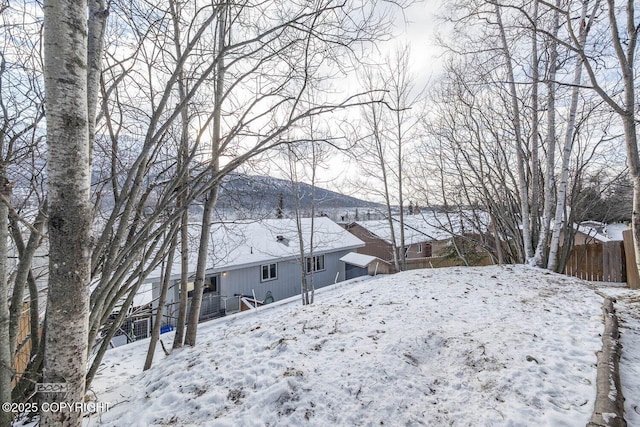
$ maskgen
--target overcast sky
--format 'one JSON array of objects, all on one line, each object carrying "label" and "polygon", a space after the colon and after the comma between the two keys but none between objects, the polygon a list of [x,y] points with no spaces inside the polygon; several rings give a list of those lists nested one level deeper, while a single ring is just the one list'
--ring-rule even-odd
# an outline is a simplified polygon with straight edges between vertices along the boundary
[{"label": "overcast sky", "polygon": [[[394,37],[379,46],[380,60],[404,44],[408,44],[411,50],[410,69],[416,88],[421,89],[428,87],[429,83],[436,79],[441,71],[442,63],[442,50],[435,44],[435,34],[444,30],[443,23],[438,20],[437,15],[443,13],[441,0],[424,0],[416,2],[404,11],[398,11],[394,26]],[[370,199],[366,194],[353,187],[353,176],[358,174],[355,162],[341,156],[337,156],[321,174],[323,182],[318,185],[337,191],[358,197]]]},{"label": "overcast sky", "polygon": [[424,0],[415,3],[405,11],[404,16],[399,15],[396,24],[396,29],[399,34],[397,42],[406,42],[410,44],[412,53],[412,69],[416,77],[421,76],[427,77],[432,74],[437,74],[440,69],[442,51],[435,44],[434,37],[436,33],[443,30],[443,24],[437,20],[437,15],[442,13],[442,0]]},{"label": "overcast sky", "polygon": [[[411,73],[416,89],[421,90],[437,77],[442,65],[442,50],[435,45],[435,34],[442,29],[442,25],[437,18],[437,14],[441,13],[442,0],[422,0],[415,3],[403,11],[397,8],[393,31],[393,35],[389,41],[379,44],[376,49],[378,58],[368,58],[374,61],[381,62],[396,49],[408,44],[411,52],[410,65]],[[371,199],[368,195],[358,189],[354,184],[354,177],[359,175],[356,163],[345,156],[337,155],[328,161],[325,167],[318,170],[318,186],[362,198]],[[249,173],[274,176],[286,179],[285,172],[288,168],[283,169],[283,165],[268,166],[262,163],[250,167]],[[338,88],[338,92],[353,93],[358,89],[359,84],[355,74],[335,83],[337,86],[345,85],[344,91]],[[358,117],[359,111],[354,108],[346,114]],[[309,181],[299,177],[301,181]],[[345,112],[339,112],[337,116]]]}]

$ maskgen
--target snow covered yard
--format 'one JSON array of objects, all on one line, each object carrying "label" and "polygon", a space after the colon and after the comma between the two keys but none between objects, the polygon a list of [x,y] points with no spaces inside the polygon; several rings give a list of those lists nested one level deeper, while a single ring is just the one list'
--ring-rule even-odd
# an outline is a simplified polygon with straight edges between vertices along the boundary
[{"label": "snow covered yard", "polygon": [[[198,347],[179,350],[167,358],[158,354],[154,368],[141,374],[147,340],[110,351],[93,387],[98,401],[110,403],[110,411],[89,419],[87,425],[218,425],[223,426],[326,425],[488,425],[585,426],[590,417],[596,393],[596,353],[601,347],[601,298],[583,281],[523,266],[490,267],[417,270],[367,281],[351,283],[317,292],[315,305],[303,307],[296,302],[201,324]],[[166,344],[173,337],[163,335]]]}]

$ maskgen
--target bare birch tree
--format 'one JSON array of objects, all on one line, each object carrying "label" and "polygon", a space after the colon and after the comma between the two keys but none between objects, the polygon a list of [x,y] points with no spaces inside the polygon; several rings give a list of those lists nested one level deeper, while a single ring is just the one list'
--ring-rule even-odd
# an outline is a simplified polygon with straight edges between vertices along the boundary
[{"label": "bare birch tree", "polygon": [[[110,320],[116,308],[130,303],[145,277],[161,263],[173,239],[163,239],[169,229],[173,234],[190,205],[208,195],[213,207],[221,178],[251,158],[287,141],[281,136],[299,120],[363,103],[363,99],[349,95],[337,100],[324,99],[303,108],[299,102],[312,79],[328,77],[323,68],[330,61],[340,66],[345,55],[355,57],[363,44],[376,41],[385,31],[385,18],[373,14],[374,5],[368,2],[346,4],[324,1],[313,5],[303,2],[283,9],[280,2],[174,3],[174,14],[164,1],[110,2],[112,26],[104,27],[107,14],[102,1],[92,0],[65,11],[55,2],[47,3],[47,37],[62,33],[75,38],[67,45],[76,49],[74,67],[87,67],[72,87],[78,94],[63,99],[84,110],[75,142],[88,144],[80,168],[72,168],[87,186],[91,184],[91,174],[83,167],[98,158],[93,202],[87,214],[84,203],[76,212],[84,221],[78,229],[81,255],[87,260],[85,251],[91,250],[90,277],[93,283],[89,306],[88,332],[84,321],[67,330],[76,338],[84,333],[85,346],[79,364],[86,360],[88,347],[95,349],[85,381],[90,384],[113,335],[118,328],[126,311],[121,309],[115,321]],[[59,198],[50,201],[49,230],[58,227],[65,231],[72,221],[59,222]],[[74,23],[84,14],[84,22],[76,28],[79,32],[64,33],[65,23],[57,18],[64,12],[73,13]],[[21,395],[42,369],[40,357],[33,357],[32,375],[19,385]],[[88,246],[89,220],[84,216],[96,214],[94,245]],[[78,270],[77,291],[90,289],[85,270]],[[48,43],[47,61],[62,60],[66,55],[50,55],[60,45]],[[189,29],[177,35],[171,17],[180,17],[180,26],[189,21]],[[231,16],[236,26],[233,37],[222,17]],[[190,322],[189,343],[194,345],[197,322]],[[47,360],[48,380],[60,380]],[[203,141],[218,133],[220,140],[206,147]],[[70,268],[54,255],[51,266]],[[83,300],[75,306],[83,317],[86,306]],[[311,65],[299,69],[298,65],[305,55]],[[51,286],[54,300],[63,285]],[[51,251],[60,251],[56,238],[52,238]],[[73,195],[85,201],[84,187]],[[209,150],[212,159],[203,161],[203,150]],[[57,109],[56,97],[49,100],[49,108]],[[56,158],[56,149],[49,148],[49,160]],[[72,51],[62,49],[71,61],[74,57]],[[47,63],[47,72],[61,70]],[[55,300],[47,309],[54,310],[60,302]],[[34,352],[41,353],[43,348],[35,343]],[[68,377],[75,385],[80,386],[79,379]],[[47,344],[53,340],[46,327]],[[102,34],[108,40],[102,51]],[[54,133],[55,122],[46,127]],[[224,37],[211,29],[217,26]],[[49,75],[49,85],[57,76]],[[57,147],[54,136],[48,140]],[[59,281],[53,273],[52,283]]]},{"label": "bare birch tree", "polygon": [[[217,55],[214,90],[213,123],[211,134],[210,173],[213,184],[205,196],[198,251],[193,293],[185,338],[185,345],[196,346],[196,336],[204,287],[205,273],[207,266],[212,217],[219,193],[219,179],[217,175],[220,171],[220,156],[222,129],[222,105],[225,94],[225,78],[226,68],[225,61],[227,41],[230,33],[230,29],[227,24],[232,16],[232,5],[219,5],[217,24]],[[178,331],[175,336],[182,332]]]},{"label": "bare birch tree", "polygon": [[521,118],[521,112],[520,103],[516,86],[516,80],[513,65],[513,60],[507,38],[505,26],[502,19],[502,9],[500,5],[495,3],[495,16],[499,32],[510,100],[510,107],[509,116],[513,127],[514,141],[516,156],[516,166],[518,181],[518,186],[522,227],[524,256],[528,263],[534,254],[532,245],[531,226],[530,193],[526,175],[525,155],[523,146],[524,142],[523,132]]},{"label": "bare birch tree", "polygon": [[[8,272],[8,250],[7,243],[9,239],[8,223],[9,213],[9,209],[6,203],[0,202],[0,254],[5,255],[0,258],[0,391],[0,402],[12,402],[11,393],[11,383],[13,375],[12,367],[13,361],[13,353],[11,352],[10,327],[10,313],[8,303],[8,285],[9,281]],[[10,186],[8,181],[5,177],[7,172],[0,170],[0,176],[2,188],[2,195],[5,200],[10,200]],[[13,417],[11,412],[3,410],[0,414],[0,424],[5,425],[10,425]]]},{"label": "bare birch tree", "polygon": [[[501,12],[508,11],[510,22],[503,21],[502,27],[488,18],[496,14],[496,3],[487,1],[484,8],[465,15],[464,23],[479,26],[469,32],[469,38],[462,37],[452,50],[452,60],[432,100],[432,109],[425,124],[430,141],[418,154],[426,159],[422,164],[427,170],[422,176],[424,181],[438,188],[436,202],[469,208],[482,205],[491,218],[497,259],[527,262],[524,246],[521,216],[522,206],[519,168],[513,167],[517,146],[505,142],[513,139],[513,93],[517,94],[522,119],[521,126],[529,141],[540,139],[542,149],[539,161],[534,161],[533,147],[522,146],[527,188],[534,188],[532,176],[540,171],[538,163],[546,163],[544,189],[538,196],[543,206],[543,219],[537,226],[532,219],[532,244],[538,236],[534,261],[539,265],[546,265],[549,227],[556,205],[556,189],[564,186],[555,184],[561,173],[557,166],[555,141],[559,133],[563,134],[566,149],[563,154],[568,202],[555,217],[566,222],[553,230],[571,231],[571,207],[583,181],[590,176],[616,176],[603,172],[597,159],[604,163],[611,145],[610,130],[600,104],[582,90],[578,92],[582,83],[575,75],[580,69],[574,60],[576,56],[565,46],[567,34],[558,18],[561,14],[543,4],[538,15],[522,2],[500,2]],[[505,42],[514,58],[514,78],[518,79],[515,93],[507,66],[496,65],[494,51],[481,49],[488,40],[499,40],[504,51]],[[523,26],[538,33],[538,41],[544,48],[539,61],[524,54],[527,50],[519,49],[525,41],[517,30]],[[535,78],[527,79],[529,66],[534,67],[537,61],[541,66],[540,71],[545,85],[536,85]],[[535,119],[536,102],[532,100],[538,89],[547,101],[539,105],[547,113]],[[569,235],[562,250],[562,259],[568,252],[571,239]],[[532,201],[530,216],[539,214]],[[527,87],[531,87],[531,98],[528,97]],[[530,198],[536,197],[533,189]],[[537,15],[539,22],[532,21]]]},{"label": "bare birch tree", "polygon": [[[0,374],[0,401],[12,402],[12,380],[24,372],[16,372],[14,361],[16,353],[29,338],[18,343],[18,326],[24,309],[25,289],[29,290],[28,296],[31,300],[29,317],[36,332],[39,325],[38,310],[38,294],[31,268],[33,259],[41,240],[44,208],[43,181],[40,161],[35,158],[40,154],[38,142],[42,140],[41,122],[44,116],[44,96],[39,79],[30,70],[41,68],[39,55],[37,34],[40,27],[37,16],[26,5],[3,3],[0,7],[0,179],[2,183],[0,199],[0,259]],[[0,413],[0,424],[9,424],[12,413]],[[34,335],[32,344],[38,345],[38,337]],[[23,243],[26,236],[28,243]]]},{"label": "bare birch tree", "polygon": [[[558,57],[558,50],[557,43],[553,40],[551,40],[548,48],[550,52],[548,61],[547,94],[547,124],[546,147],[547,158],[544,178],[545,190],[542,212],[542,216],[538,239],[532,264],[540,266],[544,263],[544,258],[548,248],[548,237],[554,198],[552,196],[555,184],[556,120],[556,77]],[[553,14],[551,33],[557,34],[559,25],[557,12]],[[536,32],[537,27],[536,23],[538,8],[538,2],[536,2],[535,14],[532,19],[533,21],[533,36],[535,40],[538,36]],[[537,128],[532,128],[532,134],[537,136],[538,132]],[[538,209],[533,208],[534,218],[537,218]],[[534,77],[533,88],[537,87],[537,79]],[[537,68],[537,57],[533,57],[533,59]],[[534,195],[532,199],[537,200],[537,195]]]},{"label": "bare birch tree", "polygon": [[302,154],[299,146],[287,145],[287,157],[289,168],[289,174],[291,185],[291,190],[294,203],[293,212],[296,228],[298,251],[298,257],[300,265],[301,295],[302,305],[313,304],[313,279],[315,268],[313,261],[313,249],[315,206],[315,171],[316,169],[315,142],[311,142],[311,148],[312,152],[311,159],[312,166],[311,195],[311,211],[309,217],[309,242],[306,241],[305,230],[302,223],[303,214],[301,204],[304,194],[301,194],[300,185],[301,176],[299,172],[300,166],[304,167],[307,166],[307,157]]},{"label": "bare birch tree", "polygon": [[[598,2],[527,2],[514,0],[474,2],[461,0],[453,3],[450,18],[458,30],[455,40],[447,41],[452,58],[443,92],[437,94],[436,114],[427,127],[429,134],[439,139],[437,145],[444,146],[446,151],[440,164],[447,172],[441,172],[440,186],[463,185],[461,194],[442,193],[441,200],[458,200],[467,206],[482,205],[489,211],[496,234],[496,247],[501,234],[513,245],[500,245],[500,251],[515,249],[515,259],[546,267],[555,255],[549,256],[549,241],[553,252],[558,242],[549,237],[553,229],[557,236],[567,225],[565,198],[574,204],[574,195],[569,193],[580,188],[579,182],[586,176],[600,173],[594,158],[606,156],[608,123],[600,121],[602,110],[582,88],[584,84],[579,74],[584,60],[571,45],[586,45],[578,39],[585,36],[599,19]],[[584,16],[580,34],[574,33],[566,21],[577,14]],[[556,161],[558,150],[556,142],[558,133],[563,135],[562,159],[565,165],[559,169]],[[591,157],[572,152],[571,147],[577,140],[592,153]],[[552,219],[565,222],[560,226],[551,224]],[[607,48],[600,43],[597,48],[607,53]],[[464,180],[463,173],[475,178]],[[464,110],[470,117],[459,116]],[[524,49],[530,41],[531,49]]]},{"label": "bare birch tree", "polygon": [[[631,0],[620,2],[608,0],[603,5],[599,0],[594,3],[593,12],[589,20],[580,20],[576,29],[573,17],[572,2],[562,7],[546,1],[539,1],[543,5],[558,12],[562,15],[568,36],[567,40],[558,39],[558,42],[578,55],[589,78],[590,86],[618,116],[624,133],[627,162],[634,191],[632,222],[636,259],[640,271],[640,158],[638,154],[636,106],[637,77],[635,72],[638,37],[640,26],[635,10],[635,2]],[[591,44],[583,39],[589,30],[595,26],[599,43]],[[606,62],[616,66],[603,68],[598,64],[606,58]],[[585,7],[588,2],[583,1],[581,6]],[[604,15],[605,19],[593,19]]]},{"label": "bare birch tree", "polygon": [[[404,209],[407,178],[405,174],[408,167],[406,158],[410,147],[417,137],[417,125],[421,119],[420,102],[422,91],[416,89],[409,70],[410,62],[410,50],[406,46],[397,49],[394,53],[386,58],[386,63],[376,72],[370,72],[365,77],[365,85],[371,90],[377,90],[372,99],[372,103],[362,108],[362,115],[368,134],[358,137],[360,147],[356,151],[356,155],[369,181],[361,183],[366,189],[381,184],[380,194],[385,202],[386,216],[389,223],[392,245],[394,265],[397,271],[406,270],[405,215]],[[398,220],[394,219],[393,206],[399,206]],[[382,96],[377,103],[375,96]]]},{"label": "bare birch tree", "polygon": [[[91,148],[90,133],[95,114],[89,107],[95,105],[96,87],[87,88],[90,77],[96,70],[93,65],[98,59],[89,57],[88,43],[97,52],[95,38],[99,38],[106,19],[106,12],[101,10],[95,15],[93,7],[87,21],[88,4],[83,1],[71,5],[53,0],[44,4],[44,32],[45,82],[47,109],[48,179],[49,278],[44,369],[44,382],[65,384],[68,388],[67,393],[48,393],[45,397],[47,401],[72,403],[84,401],[86,367],[88,344],[89,289],[91,272],[91,248],[92,208],[90,196],[91,172]],[[41,425],[81,426],[83,414],[78,411],[41,411]]]},{"label": "bare birch tree", "polygon": [[[574,77],[572,84],[571,98],[567,122],[565,132],[562,154],[562,163],[560,175],[560,180],[557,191],[556,205],[547,265],[548,269],[555,270],[558,262],[558,252],[566,201],[569,182],[569,169],[574,138],[579,97],[582,80],[582,74],[583,66],[581,57],[577,54],[575,66]],[[580,27],[579,42],[582,47],[585,44],[588,32],[592,25],[592,21],[595,15],[595,9],[591,12],[591,17],[587,16],[589,8],[589,1],[583,1],[581,15],[580,19],[582,23]],[[557,33],[552,33],[553,44],[557,44],[556,39]],[[554,12],[554,16],[559,16],[557,8]],[[597,0],[594,6],[597,8],[599,2]],[[555,6],[559,6],[558,1]]]},{"label": "bare birch tree", "polygon": [[[316,238],[315,219],[317,212],[317,204],[316,187],[319,183],[318,170],[324,166],[334,139],[327,136],[321,137],[324,132],[313,118],[295,129],[302,133],[300,142],[287,144],[284,151],[288,169],[283,171],[290,181],[293,204],[292,212],[296,226],[298,253],[301,277],[301,300],[303,305],[313,304],[315,294],[314,277],[316,270],[314,260],[314,252],[316,248]],[[301,188],[302,181],[310,184],[310,194],[305,194]],[[302,207],[303,200],[307,200],[310,205],[306,210]],[[308,223],[308,227],[304,227],[304,223]],[[308,222],[302,219],[308,217]]]},{"label": "bare birch tree", "polygon": [[[323,78],[323,68],[328,58],[340,62],[344,56],[354,54],[353,48],[363,43],[375,41],[382,29],[380,20],[371,15],[352,21],[353,13],[370,12],[372,5],[342,4],[327,0],[313,4],[303,3],[291,5],[275,22],[260,21],[264,27],[256,26],[257,35],[231,32],[232,28],[251,16],[243,4],[229,3],[223,7],[228,15],[218,43],[222,43],[217,61],[216,92],[214,98],[219,104],[214,108],[211,153],[211,159],[207,167],[213,184],[206,198],[190,316],[187,328],[185,343],[192,346],[196,344],[197,321],[202,294],[208,245],[210,211],[216,205],[219,181],[223,176],[251,158],[279,145],[288,143],[286,136],[288,129],[305,119],[366,102],[358,96],[349,96],[337,101],[323,99],[309,106],[304,100],[314,81]],[[251,141],[252,147],[239,155],[233,155],[231,161],[222,167],[219,160],[236,144]],[[226,130],[215,126],[216,111],[223,111],[226,103],[235,112],[234,119],[228,119]],[[256,93],[255,97],[239,104],[248,94],[239,94],[238,89],[247,84]],[[270,7],[278,8],[279,2],[261,4],[257,11]],[[268,120],[268,127],[259,125]]]},{"label": "bare birch tree", "polygon": [[[370,139],[369,143],[362,144],[358,151],[360,153],[357,157],[366,179],[372,179],[381,185],[381,195],[384,201],[385,216],[388,222],[390,229],[392,257],[396,271],[401,271],[400,251],[397,244],[396,230],[393,219],[393,209],[396,193],[393,188],[387,158],[394,158],[393,154],[388,154],[388,150],[383,132],[384,127],[383,118],[384,105],[373,97],[370,104],[365,106],[362,113],[369,135],[358,136],[358,142]],[[364,188],[372,186],[372,182],[365,182],[358,185]],[[369,78],[369,83],[373,83],[373,79]],[[376,188],[378,185],[373,184]]]},{"label": "bare birch tree", "polygon": [[[186,323],[188,302],[189,248],[188,228],[189,220],[188,197],[188,173],[182,173],[181,178],[181,192],[177,201],[179,210],[181,210],[180,243],[181,270],[180,275],[180,298],[176,332],[174,338],[173,348],[180,348],[184,340],[184,331]],[[187,88],[184,69],[180,69],[177,81],[179,102],[183,104],[180,116],[180,140],[177,170],[183,170],[189,166],[189,104],[184,102],[186,98]],[[170,9],[176,58],[180,58],[182,54],[181,27],[183,23],[181,19],[181,6],[179,2],[169,0]],[[158,304],[158,310],[162,311],[164,307],[164,301],[162,305]],[[165,288],[168,284],[163,282],[163,291],[166,295]],[[170,277],[170,269],[164,273]],[[172,259],[167,265],[172,266]],[[151,347],[149,353],[151,354]]]}]

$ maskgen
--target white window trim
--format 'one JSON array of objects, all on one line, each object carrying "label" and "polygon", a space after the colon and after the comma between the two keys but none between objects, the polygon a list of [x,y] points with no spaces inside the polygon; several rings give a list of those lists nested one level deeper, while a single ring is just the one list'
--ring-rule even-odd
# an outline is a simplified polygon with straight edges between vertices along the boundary
[{"label": "white window trim", "polygon": [[417,246],[417,253],[422,253],[423,251],[423,243],[418,243]]},{"label": "white window trim", "polygon": [[[315,272],[325,271],[326,269],[326,259],[324,254],[320,255],[315,255],[312,257],[310,256],[305,258],[305,270],[306,274],[317,273]],[[321,256],[322,258],[322,263],[323,267],[320,269],[315,269],[316,264],[315,260],[320,258]],[[311,260],[312,268],[311,272],[308,270],[309,260]]]},{"label": "white window trim", "polygon": [[[270,263],[268,264],[262,264],[260,267],[260,272],[261,282],[266,282],[270,281],[277,280],[278,276],[278,267],[277,263]],[[273,265],[275,265],[275,276],[273,277],[264,278],[264,267],[268,267],[266,268],[270,275],[271,268],[269,268]]]}]

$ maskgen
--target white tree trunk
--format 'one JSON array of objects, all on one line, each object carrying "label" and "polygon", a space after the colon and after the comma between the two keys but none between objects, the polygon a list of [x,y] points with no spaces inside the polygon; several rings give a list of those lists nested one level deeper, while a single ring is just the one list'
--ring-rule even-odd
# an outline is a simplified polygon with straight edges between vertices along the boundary
[{"label": "white tree trunk", "polygon": [[[181,193],[178,197],[177,203],[183,211],[181,218],[180,238],[181,244],[181,269],[179,289],[179,307],[176,325],[176,332],[174,336],[173,348],[181,348],[183,344],[187,316],[188,300],[189,253],[189,240],[188,229],[189,223],[187,174],[184,174],[180,184]],[[188,167],[189,147],[189,109],[187,103],[181,109],[181,132],[178,165],[179,172]],[[173,38],[176,56],[179,60],[182,56],[180,21],[180,6],[174,1],[169,1],[172,17],[174,33]],[[177,81],[179,101],[185,102],[187,98],[187,92],[184,69],[180,68],[178,72],[179,76]]]},{"label": "white tree trunk", "polygon": [[93,159],[93,146],[95,138],[95,125],[96,127],[95,113],[97,106],[101,72],[102,65],[103,43],[108,13],[105,6],[105,0],[88,0],[89,15],[88,24],[87,58],[88,58],[87,85],[87,96],[89,128],[90,158]]},{"label": "white tree trunk", "polygon": [[512,62],[512,58],[509,51],[509,45],[506,36],[502,18],[500,6],[496,3],[495,8],[496,17],[500,32],[505,63],[507,71],[507,76],[511,101],[511,119],[515,136],[516,163],[518,179],[518,186],[520,202],[522,234],[523,241],[524,263],[529,262],[533,256],[533,251],[531,235],[531,216],[529,200],[529,193],[528,184],[526,179],[525,162],[519,104]]},{"label": "white tree trunk", "polygon": [[177,236],[171,237],[171,243],[167,257],[166,264],[162,270],[161,285],[161,291],[158,300],[158,305],[156,310],[155,319],[144,365],[142,370],[147,370],[151,368],[157,343],[160,337],[164,310],[165,310],[166,298],[168,291],[177,243]]},{"label": "white tree trunk", "polygon": [[[46,393],[41,398],[51,402],[83,402],[87,359],[92,209],[90,201],[90,153],[87,91],[87,1],[68,2],[51,0],[44,3],[44,20],[45,82],[47,109],[48,181],[49,279],[43,383],[65,383],[69,390],[65,393]],[[82,426],[82,413],[77,411],[41,411],[41,426]]]},{"label": "white tree trunk", "polygon": [[[314,267],[312,253],[307,253],[305,247],[304,235],[302,225],[301,198],[302,200],[297,172],[297,160],[292,146],[288,147],[290,177],[291,181],[291,187],[294,203],[294,214],[296,223],[296,227],[298,250],[298,256],[300,264],[301,292],[301,299],[302,305],[309,305],[309,287],[308,278],[314,273]],[[311,267],[307,272],[307,258],[309,258]]]},{"label": "white tree trunk", "polygon": [[[550,270],[555,270],[557,266],[560,236],[565,208],[569,176],[569,169],[574,138],[576,117],[579,97],[579,87],[582,77],[583,61],[579,55],[576,61],[569,113],[566,128],[563,147],[561,173],[557,191],[555,215],[553,220],[552,235],[549,247],[549,253],[547,267]],[[589,2],[584,0],[581,15],[581,27],[579,39],[580,46],[584,46],[586,39],[588,26],[586,22]]]},{"label": "white tree trunk", "polygon": [[195,347],[200,310],[204,288],[205,273],[207,266],[211,224],[214,207],[217,202],[220,178],[218,174],[220,166],[219,162],[221,138],[222,104],[224,92],[225,72],[224,56],[225,38],[227,32],[226,19],[227,9],[221,6],[218,15],[217,51],[219,56],[216,66],[214,111],[212,137],[210,172],[215,183],[207,195],[204,206],[195,278],[190,311],[188,315],[188,322],[185,339],[185,344]]},{"label": "white tree trunk", "polygon": [[632,225],[636,263],[636,267],[640,272],[640,158],[638,150],[637,131],[637,121],[635,115],[636,108],[635,87],[635,81],[636,75],[634,71],[636,49],[640,30],[640,24],[636,21],[634,0],[627,1],[626,20],[627,40],[622,41],[620,36],[616,19],[615,0],[608,0],[610,25],[614,47],[620,64],[624,87],[624,111],[621,115],[624,130],[627,160],[633,186],[633,198]]},{"label": "white tree trunk", "polygon": [[387,162],[385,158],[385,148],[383,140],[384,137],[381,122],[381,112],[379,115],[379,104],[373,103],[369,107],[371,110],[371,115],[368,119],[372,134],[373,141],[373,149],[375,152],[375,165],[380,168],[380,179],[383,185],[383,195],[385,202],[385,207],[386,215],[390,230],[390,235],[392,256],[394,267],[397,272],[401,271],[401,267],[392,213],[392,207],[390,183],[388,176],[388,170]]},{"label": "white tree trunk", "polygon": [[173,343],[172,348],[180,348],[183,346],[185,330],[187,320],[188,298],[188,289],[189,263],[189,255],[188,212],[184,212],[181,216],[180,239],[181,264],[179,288],[179,296],[178,315],[176,323],[176,330]]},{"label": "white tree trunk", "polygon": [[[306,305],[313,304],[315,291],[314,286],[315,265],[314,260],[316,196],[317,173],[317,169],[319,165],[319,157],[313,122],[311,122],[310,127],[309,140],[311,153],[303,152],[297,152],[294,146],[290,145],[287,148],[289,167],[289,175],[294,203],[294,212],[298,244],[298,257],[300,261],[301,285],[301,297],[302,305]],[[311,202],[308,248],[305,239],[305,235],[302,223],[303,214],[301,203],[304,195],[300,191],[300,176],[298,172],[298,166],[310,168]],[[307,271],[307,260],[310,260],[310,267]],[[301,148],[305,150],[306,146]]]},{"label": "white tree trunk", "polygon": [[[552,32],[553,36],[550,42],[550,47],[548,81],[547,86],[548,90],[547,99],[547,156],[545,176],[545,186],[544,203],[541,228],[534,258],[536,266],[543,266],[545,252],[548,248],[547,243],[550,227],[554,199],[553,190],[555,186],[555,162],[556,140],[556,109],[555,105],[556,95],[556,88],[557,60],[558,55],[556,38],[559,26],[559,15],[558,11],[554,11]],[[556,0],[556,5],[560,2]]]},{"label": "white tree trunk", "polygon": [[[0,165],[0,194],[2,194],[4,200],[0,200],[0,255],[0,298],[0,403],[11,402],[11,382],[13,374],[12,365],[13,356],[11,349],[14,345],[10,339],[10,315],[8,303],[8,265],[7,261],[8,247],[7,243],[9,238],[8,223],[9,208],[5,202],[10,200],[10,188],[9,183],[6,177],[6,169],[4,165]],[[11,412],[7,411],[0,411],[0,425],[7,426],[11,424],[12,416]]]},{"label": "white tree trunk", "polygon": [[[316,179],[318,164],[319,161],[316,143],[314,139],[314,132],[313,123],[311,124],[312,154],[312,174],[311,178],[312,192],[312,197],[310,233],[310,256],[313,257],[314,246],[315,242],[314,240],[315,226],[316,200]],[[312,273],[307,284],[307,291],[309,292],[309,296],[308,300],[309,304],[313,304],[315,295],[314,273]]]},{"label": "white tree trunk", "polygon": [[[396,272],[402,271],[400,260],[400,256],[395,233],[394,222],[391,209],[392,207],[390,190],[386,164],[381,140],[380,131],[376,126],[375,134],[374,136],[376,140],[376,147],[378,152],[379,162],[384,189],[385,207],[386,209],[387,219],[390,229],[390,236],[392,251],[394,265]],[[403,209],[401,205],[399,209]],[[375,109],[375,106],[371,108]]]},{"label": "white tree trunk", "polygon": [[396,99],[397,102],[395,114],[396,123],[397,153],[398,195],[398,200],[400,208],[399,217],[400,239],[399,252],[400,267],[402,271],[407,270],[407,263],[404,218],[404,209],[403,186],[403,166],[404,166],[402,149],[404,143],[403,138],[402,121],[400,115],[400,109],[405,107],[400,105],[400,94],[396,93],[397,98]]},{"label": "white tree trunk", "polygon": [[532,21],[532,46],[531,57],[532,65],[531,126],[530,138],[531,162],[530,166],[531,170],[531,202],[533,241],[537,243],[533,263],[539,265],[540,253],[538,249],[541,245],[542,238],[539,232],[540,228],[539,219],[540,200],[539,159],[539,116],[538,112],[539,108],[539,85],[540,81],[539,76],[538,39],[537,29],[539,4],[537,0],[534,0],[533,4]]}]

